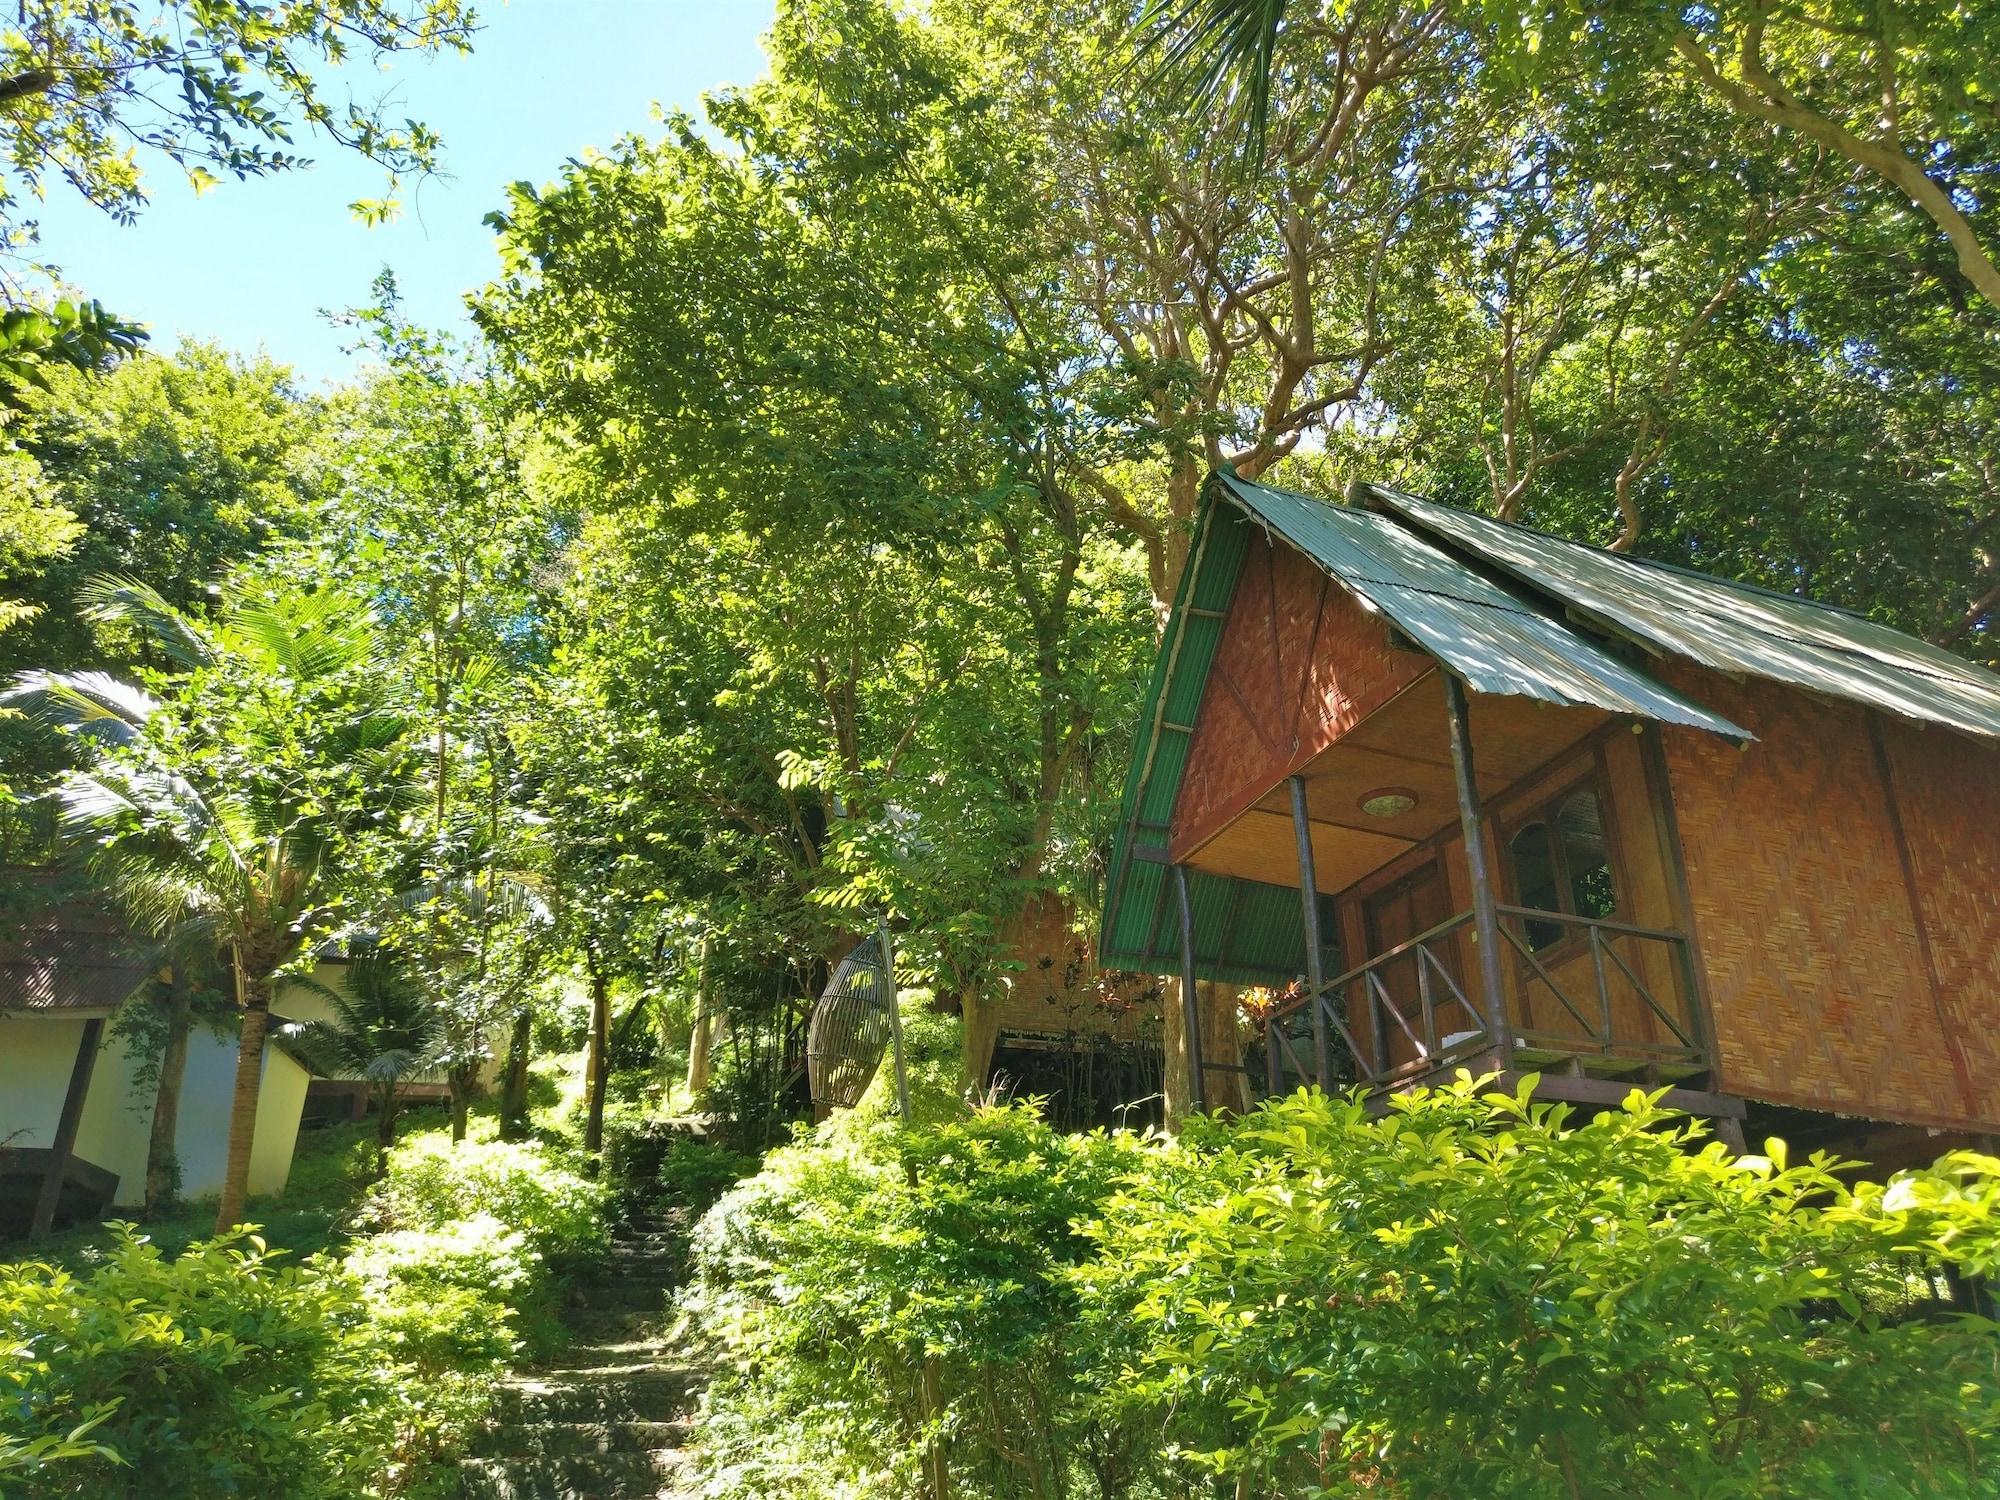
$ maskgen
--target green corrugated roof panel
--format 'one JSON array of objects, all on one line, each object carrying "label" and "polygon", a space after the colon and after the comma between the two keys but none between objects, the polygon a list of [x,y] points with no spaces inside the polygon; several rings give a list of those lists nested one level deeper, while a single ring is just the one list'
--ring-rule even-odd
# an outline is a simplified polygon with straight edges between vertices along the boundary
[{"label": "green corrugated roof panel", "polygon": [[[1248,518],[1234,508],[1205,505],[1151,677],[1122,803],[1120,827],[1112,857],[1099,958],[1105,966],[1151,972],[1179,972],[1181,963],[1178,899],[1165,857],[1168,831],[1201,698],[1251,534]],[[1292,889],[1192,872],[1189,883],[1198,963],[1204,977],[1235,983],[1285,983],[1304,967],[1300,894]]]},{"label": "green corrugated roof panel", "polygon": [[1795,596],[1610,552],[1478,516],[1381,487],[1365,486],[1362,498],[1467,551],[1610,631],[1721,671],[1764,678],[1983,736],[2000,736],[2000,679],[1957,655],[1852,612]]},{"label": "green corrugated roof panel", "polygon": [[1336,579],[1392,620],[1405,634],[1454,671],[1476,692],[1522,697],[1681,724],[1744,740],[1748,733],[1623,662],[1529,600],[1488,579],[1397,519],[1222,475],[1221,488],[1293,546],[1319,561]]},{"label": "green corrugated roof panel", "polygon": [[[1744,740],[1746,732],[1629,666],[1531,600],[1486,577],[1401,521],[1220,474],[1211,482],[1150,682],[1111,862],[1099,956],[1107,967],[1178,973],[1181,961],[1177,898],[1166,857],[1170,824],[1207,678],[1254,526],[1265,527],[1305,554],[1481,693],[1521,696],[1684,724]],[[1303,971],[1303,924],[1298,890],[1192,871],[1190,881],[1198,971],[1205,978],[1237,983],[1284,983]]]}]

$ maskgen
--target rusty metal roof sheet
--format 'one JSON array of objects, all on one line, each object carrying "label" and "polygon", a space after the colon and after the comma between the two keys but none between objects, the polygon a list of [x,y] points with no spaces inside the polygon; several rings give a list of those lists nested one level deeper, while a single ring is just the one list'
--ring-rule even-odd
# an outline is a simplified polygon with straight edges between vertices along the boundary
[{"label": "rusty metal roof sheet", "polygon": [[113,1010],[151,977],[159,965],[158,947],[132,935],[105,906],[86,897],[34,905],[28,911],[0,916],[0,1012],[44,1013]]},{"label": "rusty metal roof sheet", "polygon": [[1551,599],[1593,628],[1724,672],[1765,678],[1913,719],[1940,723],[1971,734],[2000,737],[2000,678],[1941,648],[1847,610],[1796,596],[1611,552],[1479,516],[1380,486],[1359,486],[1356,498],[1460,549]]}]

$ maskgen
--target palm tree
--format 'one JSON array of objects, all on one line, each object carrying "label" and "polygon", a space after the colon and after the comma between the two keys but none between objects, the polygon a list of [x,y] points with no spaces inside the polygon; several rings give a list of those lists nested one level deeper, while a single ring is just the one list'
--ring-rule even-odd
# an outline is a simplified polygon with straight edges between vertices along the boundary
[{"label": "palm tree", "polygon": [[[225,960],[242,1019],[217,1233],[242,1221],[260,1091],[273,980],[323,914],[333,879],[328,856],[356,809],[340,805],[333,788],[361,788],[372,802],[395,798],[407,779],[396,774],[404,721],[381,706],[382,659],[370,617],[361,602],[337,592],[268,598],[228,591],[216,626],[198,625],[144,585],[104,579],[83,596],[91,617],[136,627],[183,673],[166,733],[154,731],[163,705],[146,693],[99,672],[22,674],[6,697],[37,702],[51,716],[106,747],[90,768],[67,775],[55,789],[65,835],[87,849],[91,870],[139,927],[186,943],[204,941]],[[227,699],[225,712],[203,714],[203,692],[210,689]]]},{"label": "palm tree", "polygon": [[378,1171],[392,1146],[400,1088],[406,1081],[437,1072],[443,1060],[447,1034],[444,1018],[391,955],[371,949],[352,958],[342,987],[329,986],[311,977],[298,982],[328,1002],[333,1018],[287,1026],[285,1030],[319,1071],[358,1076],[370,1085],[377,1110]]},{"label": "palm tree", "polygon": [[1227,108],[1240,113],[1248,127],[1253,161],[1261,159],[1271,103],[1273,71],[1279,39],[1291,8],[1289,0],[1149,0],[1139,19],[1142,54],[1158,53],[1161,73],[1172,78],[1190,104],[1209,109]]}]

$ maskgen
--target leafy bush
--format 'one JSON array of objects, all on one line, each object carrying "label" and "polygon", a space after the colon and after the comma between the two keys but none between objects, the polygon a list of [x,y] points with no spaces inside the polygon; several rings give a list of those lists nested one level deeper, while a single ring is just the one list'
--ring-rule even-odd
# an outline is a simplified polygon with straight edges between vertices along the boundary
[{"label": "leafy bush", "polygon": [[451,1457],[490,1408],[496,1378],[525,1344],[539,1350],[554,1344],[562,1273],[595,1258],[606,1244],[605,1193],[537,1147],[471,1141],[453,1151],[442,1131],[401,1146],[361,1216],[381,1231],[353,1241],[343,1262],[317,1255],[295,1266],[278,1264],[261,1240],[242,1235],[190,1245],[175,1259],[120,1225],[107,1256],[85,1273],[42,1265],[0,1266],[0,1489],[9,1499],[269,1493],[292,1499],[454,1493],[459,1474]]},{"label": "leafy bush", "polygon": [[1941,1254],[1982,1270],[1995,1246],[1993,1159],[1955,1156],[1930,1173],[1850,1189],[1828,1160],[1789,1165],[1781,1145],[1739,1160],[1641,1098],[1574,1129],[1565,1109],[1461,1086],[1401,1100],[1379,1121],[1358,1102],[1301,1093],[1229,1125],[1207,1124],[1136,1173],[1087,1232],[1100,1252],[1074,1279],[1087,1298],[1107,1407],[1129,1420],[1152,1419],[1190,1462],[1237,1479],[1237,1495],[1378,1494],[1532,1497],[1970,1496],[1994,1494],[2000,1475],[2000,1344],[1993,1324],[1927,1309],[1926,1257]]},{"label": "leafy bush", "polygon": [[489,1409],[493,1382],[527,1343],[546,1348],[554,1319],[543,1261],[522,1233],[484,1212],[438,1229],[390,1231],[361,1240],[345,1260],[345,1271],[362,1287],[377,1334],[414,1376],[405,1397],[410,1410],[399,1460],[405,1469],[416,1470],[456,1451]]},{"label": "leafy bush", "polygon": [[1060,1135],[1023,1105],[928,1129],[822,1130],[815,1140],[773,1153],[763,1173],[726,1197],[696,1232],[697,1281],[687,1299],[739,1368],[711,1392],[702,1435],[725,1490],[742,1495],[884,1493],[906,1488],[933,1444],[969,1492],[990,1495],[1069,1493],[1078,1474],[1098,1471],[1100,1492],[1110,1494],[1135,1455],[1135,1439],[1097,1420],[1070,1341],[1078,1305],[1061,1272],[1090,1248],[1071,1226],[1094,1209],[1141,1152],[1131,1139]]},{"label": "leafy bush", "polygon": [[1969,1497],[2000,1492],[2000,1329],[1944,1307],[1932,1278],[1947,1265],[1969,1275],[2000,1268],[2000,1161],[1962,1154],[1884,1185],[1853,1184],[1836,1162],[1733,1157],[1641,1096],[1591,1122],[1466,1084],[1401,1100],[1381,1119],[1357,1101],[1304,1093],[1231,1121],[1198,1121],[1178,1140],[1059,1135],[1022,1107],[912,1132],[846,1121],[780,1152],[705,1219],[696,1234],[697,1281],[686,1300],[736,1366],[711,1392],[700,1429],[715,1495],[935,1494],[924,1455],[943,1451],[956,1492],[989,1496],[1475,1496],[1517,1500],[1835,1495]]},{"label": "leafy bush", "polygon": [[[369,1323],[356,1283],[326,1269],[276,1265],[260,1240],[242,1233],[191,1246],[172,1262],[127,1226],[119,1226],[111,1254],[83,1278],[41,1263],[0,1265],[0,1346],[20,1351],[0,1369],[0,1401],[12,1432],[2,1445],[15,1451],[5,1493],[21,1498],[206,1495],[267,1489],[281,1475],[288,1498],[342,1500],[362,1493],[389,1468],[406,1415],[396,1366]],[[80,1444],[67,1441],[96,1417]]]},{"label": "leafy bush", "polygon": [[365,1220],[380,1230],[445,1231],[484,1214],[515,1230],[556,1276],[569,1274],[598,1262],[608,1250],[608,1189],[558,1160],[548,1148],[532,1143],[469,1139],[454,1146],[444,1131],[409,1137],[391,1152],[387,1171],[369,1198]]}]

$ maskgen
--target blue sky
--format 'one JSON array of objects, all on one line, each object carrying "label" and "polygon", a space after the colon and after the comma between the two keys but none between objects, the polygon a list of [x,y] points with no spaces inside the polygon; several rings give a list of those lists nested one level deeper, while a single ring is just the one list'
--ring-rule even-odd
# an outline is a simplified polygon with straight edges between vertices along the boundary
[{"label": "blue sky", "polygon": [[169,349],[179,333],[203,337],[246,352],[263,347],[311,384],[347,373],[353,365],[319,311],[361,302],[383,264],[396,270],[409,315],[434,325],[460,322],[463,293],[486,282],[496,268],[491,231],[480,222],[513,180],[549,181],[568,158],[632,132],[653,133],[652,106],[696,108],[702,93],[719,85],[751,82],[765,70],[759,40],[773,18],[770,0],[485,0],[477,6],[485,26],[470,56],[397,60],[392,72],[359,86],[392,97],[395,115],[420,118],[443,134],[447,178],[407,187],[401,219],[372,230],[352,219],[347,204],[383,192],[381,171],[319,140],[296,143],[316,165],[293,175],[219,185],[198,200],[170,162],[145,162],[153,200],[134,227],[119,226],[53,184],[42,212],[42,256],[114,312],[150,324],[156,348]]}]

